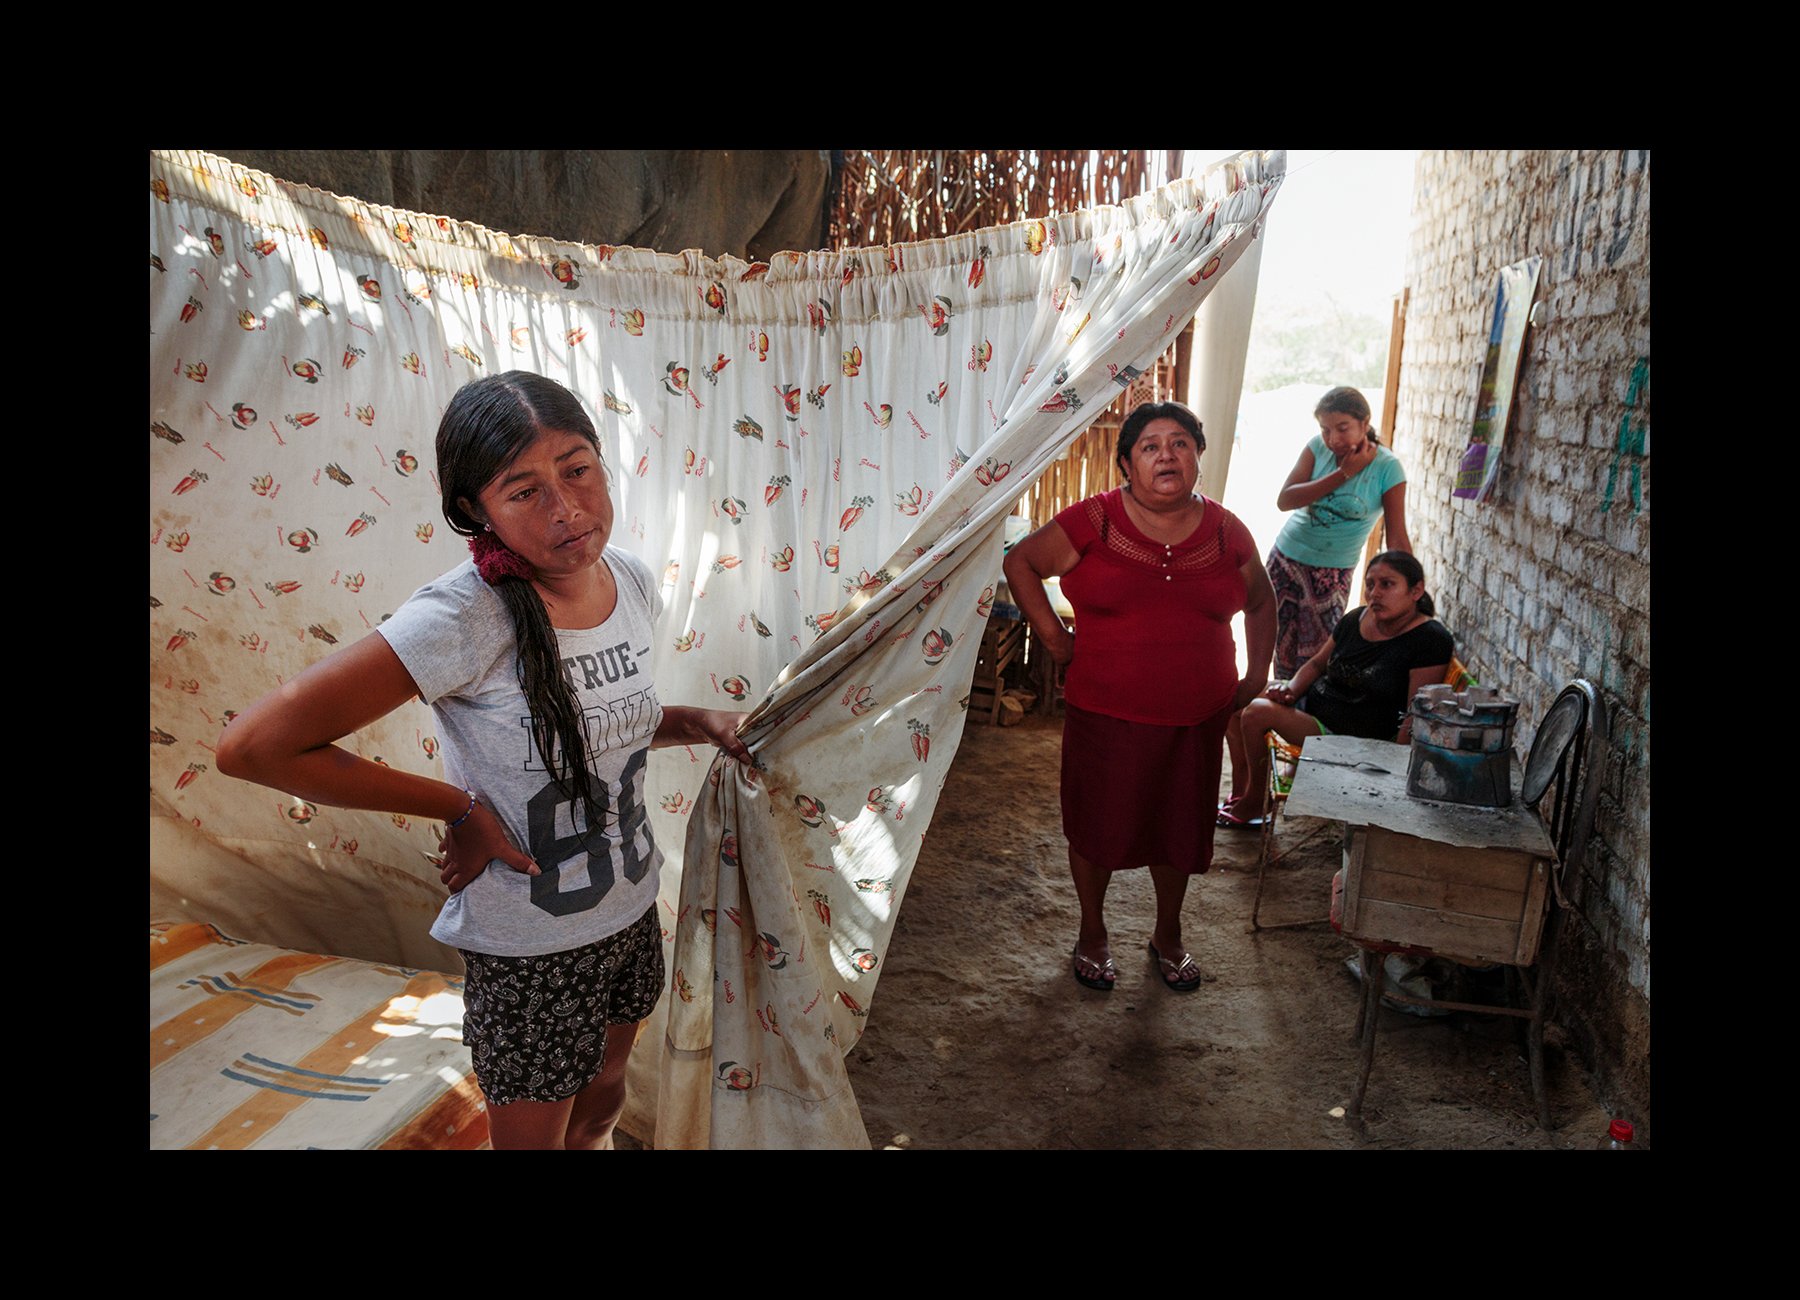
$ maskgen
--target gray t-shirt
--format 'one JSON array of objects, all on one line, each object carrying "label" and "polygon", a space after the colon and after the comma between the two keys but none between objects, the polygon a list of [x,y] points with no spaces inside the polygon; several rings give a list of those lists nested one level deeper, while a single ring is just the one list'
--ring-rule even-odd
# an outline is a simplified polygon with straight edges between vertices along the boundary
[{"label": "gray t-shirt", "polygon": [[406,667],[438,720],[447,781],[466,787],[503,822],[515,842],[534,856],[543,874],[532,878],[496,861],[462,891],[449,897],[430,933],[458,949],[502,956],[531,956],[574,949],[625,929],[656,902],[661,855],[654,844],[644,801],[644,770],[649,744],[664,715],[650,678],[653,626],[662,604],[647,567],[634,556],[609,546],[603,553],[619,588],[616,609],[597,629],[557,630],[558,647],[588,735],[588,760],[606,816],[602,826],[590,829],[579,801],[566,799],[536,750],[526,701],[518,682],[516,640],[506,605],[468,562],[421,588],[379,630]]}]

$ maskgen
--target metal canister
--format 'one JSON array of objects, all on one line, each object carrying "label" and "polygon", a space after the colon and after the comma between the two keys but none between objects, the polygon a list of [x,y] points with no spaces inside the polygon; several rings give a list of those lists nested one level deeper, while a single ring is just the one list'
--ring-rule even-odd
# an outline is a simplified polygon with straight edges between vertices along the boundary
[{"label": "metal canister", "polygon": [[1407,786],[1410,796],[1442,802],[1489,807],[1508,807],[1512,801],[1513,733],[1519,702],[1503,698],[1494,687],[1474,686],[1460,692],[1441,684],[1422,688],[1411,701],[1412,737]]}]

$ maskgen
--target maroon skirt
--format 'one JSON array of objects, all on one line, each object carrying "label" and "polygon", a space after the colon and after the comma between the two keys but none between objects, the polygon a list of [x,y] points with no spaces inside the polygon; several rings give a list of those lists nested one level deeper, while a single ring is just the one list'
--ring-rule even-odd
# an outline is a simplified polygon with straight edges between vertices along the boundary
[{"label": "maroon skirt", "polygon": [[1165,726],[1128,721],[1066,705],[1060,788],[1064,833],[1072,849],[1098,868],[1111,871],[1149,865],[1170,865],[1196,874],[1210,868],[1221,774],[1224,731],[1232,712],[1229,707],[1203,722],[1189,726]]}]

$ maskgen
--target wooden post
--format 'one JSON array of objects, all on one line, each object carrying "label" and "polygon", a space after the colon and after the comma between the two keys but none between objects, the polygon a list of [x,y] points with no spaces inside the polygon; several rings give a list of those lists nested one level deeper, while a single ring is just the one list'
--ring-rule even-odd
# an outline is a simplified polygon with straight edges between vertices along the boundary
[{"label": "wooden post", "polygon": [[[1384,383],[1381,417],[1377,427],[1390,451],[1394,450],[1394,428],[1397,415],[1399,378],[1404,344],[1405,319],[1410,297],[1410,288],[1403,288],[1393,299],[1389,346]],[[1365,548],[1363,564],[1385,549],[1385,517],[1377,522]]]}]

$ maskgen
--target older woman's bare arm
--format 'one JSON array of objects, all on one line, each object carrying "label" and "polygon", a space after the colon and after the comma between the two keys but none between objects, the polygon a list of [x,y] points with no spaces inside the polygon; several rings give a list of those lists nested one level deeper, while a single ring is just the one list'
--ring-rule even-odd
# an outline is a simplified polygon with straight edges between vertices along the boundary
[{"label": "older woman's bare arm", "polygon": [[1276,602],[1271,583],[1261,559],[1252,553],[1251,559],[1239,569],[1247,590],[1244,613],[1246,645],[1246,675],[1239,683],[1234,698],[1233,709],[1241,709],[1262,692],[1267,684],[1277,630]]},{"label": "older woman's bare arm", "polygon": [[1053,521],[1016,543],[1004,560],[1003,568],[1013,599],[1032,627],[1034,635],[1057,664],[1066,665],[1072,659],[1074,637],[1053,609],[1043,585],[1046,579],[1066,574],[1080,562],[1080,556],[1063,528]]}]

